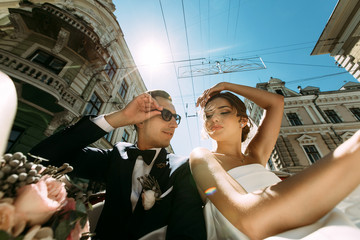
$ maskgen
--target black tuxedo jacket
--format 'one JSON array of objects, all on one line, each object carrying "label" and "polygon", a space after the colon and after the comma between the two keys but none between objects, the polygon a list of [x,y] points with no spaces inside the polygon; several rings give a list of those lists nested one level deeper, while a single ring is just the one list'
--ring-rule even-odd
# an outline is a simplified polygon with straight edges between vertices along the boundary
[{"label": "black tuxedo jacket", "polygon": [[168,154],[165,149],[161,150],[155,161],[150,174],[157,179],[163,194],[172,187],[169,194],[160,200],[149,210],[144,210],[140,196],[140,198],[133,213],[130,198],[132,183],[132,173],[136,159],[128,159],[124,147],[133,145],[128,143],[117,143],[114,148],[108,150],[86,147],[106,134],[106,133],[88,118],[84,117],[78,123],[65,129],[42,141],[32,149],[30,153],[50,160],[49,164],[57,166],[67,162],[74,167],[73,175],[84,178],[106,182],[106,197],[105,204],[96,228],[96,239],[108,240],[119,239],[137,239],[155,230],[167,225],[166,239],[206,239],[206,232],[201,199],[198,192],[191,174],[187,158],[179,157],[173,154]]}]

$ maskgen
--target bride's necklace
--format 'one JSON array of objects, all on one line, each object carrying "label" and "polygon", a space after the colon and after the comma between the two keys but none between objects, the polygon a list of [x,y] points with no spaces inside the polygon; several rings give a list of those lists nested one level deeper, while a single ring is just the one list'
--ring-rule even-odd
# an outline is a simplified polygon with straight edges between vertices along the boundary
[{"label": "bride's necklace", "polygon": [[228,158],[232,160],[239,161],[242,163],[246,162],[245,161],[245,157],[242,153],[241,156],[226,155],[226,154],[221,153],[213,152],[214,155],[218,155],[224,157],[224,158]]}]

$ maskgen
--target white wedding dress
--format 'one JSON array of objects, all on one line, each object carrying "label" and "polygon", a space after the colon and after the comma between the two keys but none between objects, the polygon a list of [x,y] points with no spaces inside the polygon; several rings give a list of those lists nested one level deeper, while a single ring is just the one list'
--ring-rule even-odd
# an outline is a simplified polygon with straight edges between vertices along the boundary
[{"label": "white wedding dress", "polygon": [[[325,240],[326,239],[345,239],[350,240],[360,239],[360,229],[354,224],[340,211],[335,209],[315,223],[307,226],[298,228],[267,238],[267,240],[301,239]],[[237,167],[228,171],[229,174],[242,185],[247,192],[252,192],[274,184],[281,181],[275,174],[269,171],[259,164],[252,164],[248,165]],[[204,208],[204,212],[206,223],[208,238],[210,240],[221,240],[230,239],[245,240],[249,239],[246,235],[241,232],[230,223],[217,209],[212,203],[208,200]]]}]

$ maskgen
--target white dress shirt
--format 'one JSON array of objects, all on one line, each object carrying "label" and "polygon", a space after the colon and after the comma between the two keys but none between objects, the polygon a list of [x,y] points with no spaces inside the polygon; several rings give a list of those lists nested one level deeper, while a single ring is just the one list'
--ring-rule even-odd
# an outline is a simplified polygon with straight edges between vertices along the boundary
[{"label": "white dress shirt", "polygon": [[[135,163],[132,175],[132,190],[130,198],[132,205],[132,210],[133,212],[135,208],[138,201],[139,200],[141,201],[140,197],[142,192],[142,188],[141,184],[137,179],[137,178],[145,175],[145,174],[149,174],[151,170],[154,163],[154,161],[157,157],[161,149],[162,148],[153,148],[149,150],[153,150],[157,151],[151,163],[148,166],[143,160],[142,156],[138,156]],[[114,130],[114,129],[105,119],[103,114],[99,116],[91,119],[94,123],[107,132]]]}]

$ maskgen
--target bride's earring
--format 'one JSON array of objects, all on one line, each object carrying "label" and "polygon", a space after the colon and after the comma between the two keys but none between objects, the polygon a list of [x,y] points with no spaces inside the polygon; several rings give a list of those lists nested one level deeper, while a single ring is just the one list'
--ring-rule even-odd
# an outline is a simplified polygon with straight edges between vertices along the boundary
[{"label": "bride's earring", "polygon": [[244,126],[243,122],[242,124],[241,122],[241,128],[245,127]]}]

